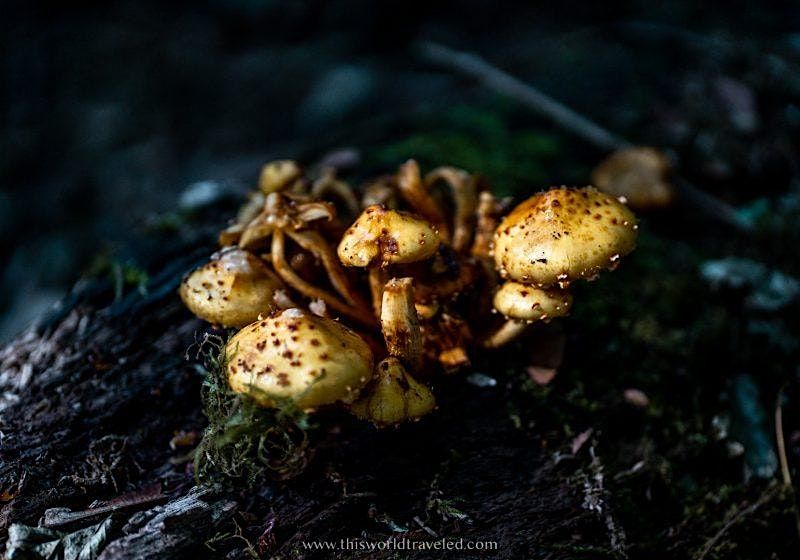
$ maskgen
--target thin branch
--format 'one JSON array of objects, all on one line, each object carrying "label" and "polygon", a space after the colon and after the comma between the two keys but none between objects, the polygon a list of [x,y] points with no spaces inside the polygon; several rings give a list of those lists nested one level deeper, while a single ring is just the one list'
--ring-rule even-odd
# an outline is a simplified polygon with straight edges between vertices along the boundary
[{"label": "thin branch", "polygon": [[[418,45],[419,55],[428,61],[445,67],[476,80],[488,88],[518,101],[541,116],[548,119],[557,126],[579,137],[604,151],[612,151],[631,146],[629,142],[530,85],[501,70],[475,54],[459,51],[434,42],[423,42]],[[682,178],[675,178],[674,185],[682,199],[712,217],[743,232],[753,231],[753,224],[739,215],[733,207],[714,196],[701,190]]]},{"label": "thin branch", "polygon": [[474,78],[492,90],[502,93],[518,101],[552,122],[561,128],[569,131],[604,150],[613,151],[623,147],[630,146],[628,142],[535,88],[521,81],[515,77],[497,68],[475,54],[458,51],[433,42],[422,42],[419,47],[421,55],[428,60]]},{"label": "thin branch", "polygon": [[782,411],[782,406],[784,386],[778,392],[774,417],[776,441],[781,470],[782,478],[784,486],[789,490],[792,501],[795,518],[795,524],[799,536],[800,534],[800,511],[797,506],[786,450],[783,428]]},{"label": "thin branch", "polygon": [[752,504],[745,508],[737,510],[732,516],[729,516],[723,526],[709,539],[705,543],[699,553],[695,556],[696,560],[702,560],[708,556],[717,544],[731,528],[738,524],[745,518],[751,515],[775,497],[777,486],[772,486],[760,495],[758,499]]}]

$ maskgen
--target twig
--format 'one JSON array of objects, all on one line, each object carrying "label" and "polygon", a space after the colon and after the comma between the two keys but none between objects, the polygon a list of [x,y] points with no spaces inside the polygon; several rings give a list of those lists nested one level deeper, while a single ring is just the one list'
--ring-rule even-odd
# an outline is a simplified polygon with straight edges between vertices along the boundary
[{"label": "twig", "polygon": [[554,99],[507,73],[495,67],[480,57],[471,53],[461,52],[433,42],[422,42],[419,47],[422,56],[432,62],[447,67],[474,78],[493,90],[500,92],[522,103],[542,116],[551,120],[558,126],[575,134],[604,150],[612,151],[630,145],[627,141],[616,136],[607,130]]},{"label": "twig", "polygon": [[785,446],[782,417],[782,408],[783,386],[778,392],[774,417],[775,419],[775,428],[777,447],[783,481],[784,485],[791,488],[792,483]]},{"label": "twig", "polygon": [[780,464],[783,483],[785,487],[789,490],[792,500],[796,527],[799,537],[800,535],[800,511],[797,507],[785,445],[782,416],[782,404],[784,387],[781,387],[778,392],[774,417],[777,448]]},{"label": "twig", "polygon": [[727,532],[744,518],[754,513],[762,506],[771,500],[777,486],[772,486],[760,495],[757,501],[745,508],[737,511],[734,515],[730,517],[714,536],[707,540],[696,557],[696,560],[702,560],[711,552],[714,547]]},{"label": "twig", "polygon": [[[631,146],[632,144],[532,86],[501,70],[475,54],[459,51],[434,42],[423,42],[418,45],[418,51],[424,59],[475,79],[490,89],[508,96],[518,101],[540,115],[550,120],[557,126],[581,138],[604,151],[612,151]],[[749,232],[753,230],[753,224],[738,214],[734,208],[716,197],[699,189],[684,179],[675,177],[674,186],[684,200],[710,216],[742,232]]]},{"label": "twig", "polygon": [[117,497],[109,503],[99,505],[89,509],[78,511],[72,511],[66,508],[51,508],[45,511],[41,526],[48,528],[58,528],[77,523],[87,523],[110,514],[153,505],[167,500],[168,496],[162,493],[160,484],[154,484],[141,491],[137,491]]}]

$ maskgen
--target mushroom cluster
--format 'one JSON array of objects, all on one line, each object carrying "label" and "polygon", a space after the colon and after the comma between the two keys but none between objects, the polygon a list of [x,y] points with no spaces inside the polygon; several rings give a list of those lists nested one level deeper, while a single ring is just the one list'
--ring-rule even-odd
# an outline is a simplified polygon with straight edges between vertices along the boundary
[{"label": "mushroom cluster", "polygon": [[307,174],[295,161],[283,160],[265,165],[257,185],[233,222],[219,234],[220,249],[209,262],[186,275],[179,292],[185,304],[196,316],[217,326],[239,329],[226,345],[226,374],[230,388],[264,407],[275,407],[289,400],[304,411],[338,405],[380,427],[417,419],[436,408],[432,386],[437,374],[454,373],[467,367],[475,352],[500,347],[522,333],[532,323],[566,315],[573,304],[568,285],[576,279],[593,279],[602,269],[611,269],[634,247],[637,227],[635,217],[620,200],[591,188],[553,188],[533,196],[508,212],[508,200],[498,200],[481,177],[453,167],[440,167],[424,175],[414,160],[403,163],[395,174],[383,176],[356,189],[340,178],[332,167]]}]

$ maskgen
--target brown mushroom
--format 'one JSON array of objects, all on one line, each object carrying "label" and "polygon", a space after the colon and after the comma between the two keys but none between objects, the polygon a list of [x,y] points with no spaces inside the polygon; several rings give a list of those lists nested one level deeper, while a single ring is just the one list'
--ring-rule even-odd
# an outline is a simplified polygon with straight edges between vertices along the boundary
[{"label": "brown mushroom", "polygon": [[599,164],[592,173],[593,184],[599,189],[615,197],[624,197],[630,207],[639,210],[650,210],[669,206],[675,198],[675,189],[669,181],[671,166],[669,159],[660,151],[650,147],[629,147],[614,152]]}]

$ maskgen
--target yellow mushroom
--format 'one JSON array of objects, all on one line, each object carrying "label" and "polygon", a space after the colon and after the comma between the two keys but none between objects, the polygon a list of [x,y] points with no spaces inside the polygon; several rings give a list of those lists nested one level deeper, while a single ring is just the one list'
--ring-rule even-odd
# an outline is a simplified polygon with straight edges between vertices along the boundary
[{"label": "yellow mushroom", "polygon": [[508,281],[503,284],[495,294],[493,301],[495,309],[507,317],[524,321],[537,321],[566,315],[572,303],[572,297],[568,292],[558,289],[542,289],[512,281]]},{"label": "yellow mushroom", "polygon": [[407,264],[427,259],[435,254],[440,244],[440,239],[435,229],[425,220],[412,214],[388,209],[380,205],[373,205],[366,208],[345,233],[338,246],[337,253],[340,261],[347,266],[369,268],[368,275],[374,313],[380,318],[383,289],[388,277],[384,269],[392,264]]},{"label": "yellow mushroom", "polygon": [[353,331],[333,320],[317,316],[293,307],[274,316],[257,321],[246,327],[229,340],[226,349],[228,382],[233,391],[249,395],[264,407],[279,406],[282,399],[291,399],[300,409],[311,409],[338,402],[351,403],[373,374],[373,354],[367,342]]},{"label": "yellow mushroom", "polygon": [[431,412],[435,407],[435,398],[429,387],[417,381],[409,375],[400,360],[395,357],[388,357],[378,364],[374,378],[363,391],[361,397],[349,407],[358,418],[370,421],[379,427],[394,425],[410,419],[415,420]]},{"label": "yellow mushroom", "polygon": [[294,185],[302,176],[302,171],[298,164],[292,160],[276,160],[263,166],[259,177],[258,184],[259,189],[264,195],[284,190]]},{"label": "yellow mushroom", "polygon": [[356,267],[365,267],[378,263],[383,266],[416,262],[431,257],[436,251],[440,242],[438,234],[426,220],[409,213],[387,209],[379,204],[367,207],[346,232],[339,245],[337,251],[340,261],[347,266]]},{"label": "yellow mushroom", "polygon": [[634,249],[637,233],[636,218],[628,208],[616,199],[591,187],[579,188],[558,187],[535,195],[517,206],[499,225],[495,234],[494,259],[501,276],[526,284],[548,287],[558,283],[563,286],[576,279],[592,279],[603,269],[615,267],[620,258]]},{"label": "yellow mushroom", "polygon": [[645,210],[665,207],[671,204],[675,196],[675,190],[668,180],[671,169],[670,161],[661,151],[648,147],[631,147],[616,151],[599,164],[592,173],[592,181],[597,188],[615,197],[624,197],[631,208]]},{"label": "yellow mushroom", "polygon": [[205,265],[195,270],[184,279],[180,287],[180,295],[185,304],[196,316],[209,322],[227,327],[238,327],[251,323],[262,313],[268,313],[274,307],[273,299],[276,291],[283,289],[283,285],[279,278],[270,270],[262,260],[246,251],[235,248],[230,248],[223,251]]},{"label": "yellow mushroom", "polygon": [[567,315],[572,304],[572,296],[567,292],[557,288],[543,289],[532,286],[511,281],[506,281],[495,294],[493,300],[494,308],[505,316],[507,320],[505,324],[484,342],[484,346],[491,348],[502,346],[525,330],[529,324],[539,321],[549,321],[550,319]]},{"label": "yellow mushroom", "polygon": [[[563,290],[575,279],[594,279],[601,270],[615,268],[621,258],[634,249],[638,228],[634,215],[622,202],[591,187],[579,188],[557,187],[536,195],[518,205],[498,226],[494,238],[494,259],[501,276],[510,281],[501,286],[494,299],[495,308],[507,316],[506,323],[482,342],[486,347],[498,347],[510,341],[524,331],[527,323],[565,314],[571,303],[570,296],[562,291],[547,289],[557,285]],[[525,297],[533,297],[538,306],[526,308]]]}]

